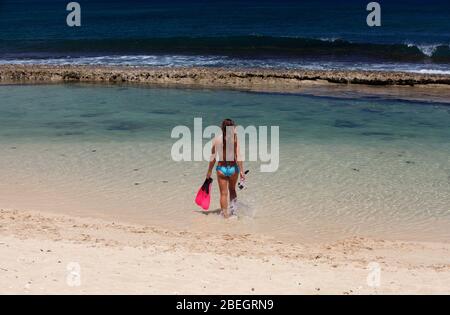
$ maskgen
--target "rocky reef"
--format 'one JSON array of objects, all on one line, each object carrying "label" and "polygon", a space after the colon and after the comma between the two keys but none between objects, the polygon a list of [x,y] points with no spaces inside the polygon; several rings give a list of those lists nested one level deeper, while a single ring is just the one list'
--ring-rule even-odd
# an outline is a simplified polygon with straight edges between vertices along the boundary
[{"label": "rocky reef", "polygon": [[331,70],[324,71],[320,70],[285,70],[263,69],[215,68],[202,68],[198,67],[186,68],[146,67],[129,67],[125,66],[117,67],[98,66],[58,65],[53,66],[33,65],[0,65],[0,81],[5,82],[93,82],[120,83],[167,84],[204,86],[208,87],[219,86],[238,88],[248,88],[269,87],[277,89],[294,89],[307,84],[315,84],[326,83],[347,85],[352,84],[379,86],[450,85],[450,75],[395,72]]}]

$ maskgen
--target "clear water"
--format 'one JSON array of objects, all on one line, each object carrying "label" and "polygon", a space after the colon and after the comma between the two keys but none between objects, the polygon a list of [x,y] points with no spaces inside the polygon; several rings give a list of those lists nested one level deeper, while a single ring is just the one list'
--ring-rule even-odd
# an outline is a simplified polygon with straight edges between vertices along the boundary
[{"label": "clear water", "polygon": [[[333,239],[354,235],[436,241],[448,240],[450,235],[450,107],[446,104],[355,97],[343,99],[312,96],[216,90],[166,89],[124,86],[78,85],[18,85],[0,86],[0,191],[0,207],[7,208],[42,210],[123,219],[135,222],[154,223],[182,228],[262,233],[290,239],[309,240]],[[239,195],[245,215],[238,221],[228,222],[217,216],[198,213],[193,201],[198,186],[202,183],[207,166],[207,162],[173,162],[169,152],[175,140],[170,137],[172,128],[178,125],[192,126],[194,117],[202,117],[205,125],[216,124],[229,115],[241,125],[280,126],[280,167],[276,173],[260,173],[258,162],[245,163],[249,170],[248,188]],[[212,209],[218,208],[218,190],[214,185]]]}]

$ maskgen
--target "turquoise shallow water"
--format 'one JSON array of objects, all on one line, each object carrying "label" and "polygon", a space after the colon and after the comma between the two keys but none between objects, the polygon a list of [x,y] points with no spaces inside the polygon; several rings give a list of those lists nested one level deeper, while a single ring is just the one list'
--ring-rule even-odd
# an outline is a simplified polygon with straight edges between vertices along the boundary
[{"label": "turquoise shallow water", "polygon": [[[342,99],[325,97],[232,91],[148,88],[142,87],[78,85],[18,85],[0,86],[0,167],[2,175],[0,207],[59,211],[89,215],[112,216],[140,222],[154,222],[186,228],[221,229],[264,233],[292,239],[324,239],[357,235],[424,240],[448,240],[450,235],[450,106],[445,104],[357,97]],[[206,171],[206,162],[173,162],[169,152],[175,140],[170,137],[171,129],[179,124],[192,127],[194,117],[202,117],[204,126],[219,123],[224,117],[231,117],[244,126],[280,126],[280,166],[276,173],[259,173],[259,162],[246,163],[251,172],[248,179],[249,188],[240,194],[242,220],[227,224],[217,216],[203,216],[194,212],[193,197]],[[213,187],[213,209],[218,207],[217,187]]]},{"label": "turquoise shallow water", "polygon": [[283,142],[340,142],[364,144],[381,143],[388,144],[393,143],[418,144],[423,143],[448,145],[450,133],[450,105],[446,104],[364,98],[345,99],[296,95],[227,91],[175,89],[141,88],[121,86],[96,86],[76,85],[54,86],[19,86],[9,85],[0,87],[0,132],[1,140],[15,138],[30,139],[34,138],[69,141],[115,140],[166,139],[173,127],[177,125],[192,126],[194,117],[202,117],[204,125],[217,125],[225,117],[231,117],[244,126],[252,125],[261,126],[281,126]]}]

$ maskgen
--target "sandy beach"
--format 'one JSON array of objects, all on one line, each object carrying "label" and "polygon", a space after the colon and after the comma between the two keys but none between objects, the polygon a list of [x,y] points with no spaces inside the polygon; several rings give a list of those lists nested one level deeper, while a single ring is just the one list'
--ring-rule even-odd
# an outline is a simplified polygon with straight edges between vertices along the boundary
[{"label": "sandy beach", "polygon": [[[269,238],[257,237],[247,234],[199,233],[161,229],[157,227],[123,224],[119,222],[25,211],[2,209],[0,213],[0,254],[2,258],[0,265],[1,294],[46,294],[50,293],[75,294],[131,293],[166,294],[390,294],[450,294],[450,244],[390,241],[362,238],[352,238],[325,244],[303,244],[282,242]],[[380,267],[379,282],[370,282],[374,262]]]},{"label": "sandy beach", "polygon": [[[1,197],[6,205],[23,205],[28,207],[0,210],[0,274],[2,294],[102,294],[106,293],[193,294],[450,294],[450,244],[445,242],[400,241],[359,236],[338,238],[334,241],[309,242],[291,241],[260,233],[245,232],[219,227],[215,233],[213,228],[200,228],[196,233],[195,225],[212,223],[201,220],[185,229],[146,223],[140,225],[124,220],[125,213],[112,222],[112,215],[88,216],[90,207],[101,208],[100,203],[86,203],[86,209],[77,208],[68,196],[88,195],[88,191],[77,191],[69,186],[45,193],[39,187],[65,187],[64,183],[75,171],[53,174],[52,164],[62,171],[82,161],[89,161],[97,150],[81,147],[80,152],[67,153],[67,148],[57,147],[54,156],[41,146],[11,144],[4,146],[4,172],[10,179],[24,165],[30,166],[20,171],[22,184],[7,180],[2,184],[7,195]],[[118,83],[125,84],[248,90],[269,92],[298,93],[326,96],[352,97],[356,94],[427,101],[448,102],[449,82],[448,76],[399,73],[383,73],[295,71],[243,70],[193,68],[167,69],[91,67],[79,66],[0,66],[0,80],[7,84],[82,82],[87,83]],[[80,179],[69,180],[81,182],[98,167],[95,161],[91,168],[79,169]],[[19,185],[30,196],[28,204],[20,201]],[[39,173],[32,164],[41,160],[34,155],[39,151],[42,159]],[[91,192],[105,184],[96,180]],[[25,185],[33,172],[33,187]],[[32,203],[38,201],[39,211],[33,211]],[[106,172],[109,162],[105,153],[104,166]],[[46,198],[60,201],[52,206]],[[66,154],[73,157],[65,162]],[[116,162],[111,161],[111,171]],[[45,211],[47,204],[52,211]],[[113,199],[105,195],[104,200]]]}]

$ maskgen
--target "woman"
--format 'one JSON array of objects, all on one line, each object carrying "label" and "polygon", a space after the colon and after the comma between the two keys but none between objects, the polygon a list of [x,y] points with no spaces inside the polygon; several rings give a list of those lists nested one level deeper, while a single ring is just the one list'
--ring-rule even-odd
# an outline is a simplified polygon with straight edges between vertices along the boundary
[{"label": "woman", "polygon": [[[236,200],[236,186],[238,179],[239,174],[243,181],[245,178],[243,164],[240,158],[240,153],[238,139],[236,131],[236,126],[233,120],[229,119],[225,119],[222,123],[222,135],[217,136],[213,139],[211,157],[206,178],[210,178],[215,164],[217,155],[219,156],[218,163],[216,169],[217,173],[217,177],[220,193],[220,204],[223,216],[227,219],[230,215],[234,215],[235,210],[233,206]],[[228,192],[231,205],[231,211],[228,211]]]}]

